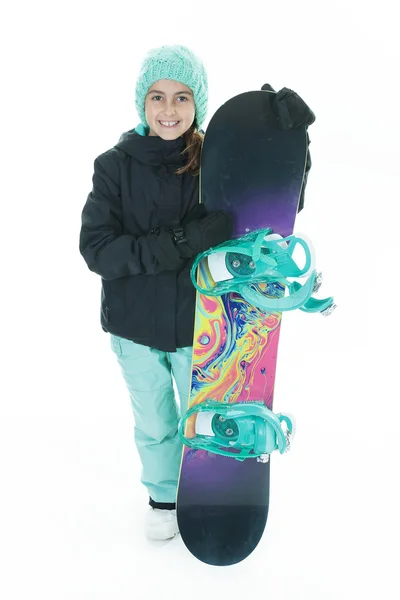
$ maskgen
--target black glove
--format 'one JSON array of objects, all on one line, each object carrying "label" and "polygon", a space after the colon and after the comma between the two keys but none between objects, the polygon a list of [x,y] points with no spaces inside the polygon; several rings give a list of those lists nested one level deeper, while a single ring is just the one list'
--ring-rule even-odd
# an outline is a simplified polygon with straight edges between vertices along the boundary
[{"label": "black glove", "polygon": [[[223,211],[217,211],[199,219],[191,220],[184,219],[185,227],[176,228],[170,231],[182,258],[191,258],[208,249],[230,239],[233,231],[233,221],[231,216]],[[192,218],[194,214],[201,214],[205,209],[196,207],[190,212]]]},{"label": "black glove", "polygon": [[[284,87],[274,96],[272,103],[272,109],[278,120],[278,123],[281,129],[288,130],[294,129],[301,126],[309,127],[315,120],[315,115],[313,112],[296,92],[288,88]],[[268,84],[264,84],[261,89],[269,91],[276,91]]]},{"label": "black glove", "polygon": [[184,228],[189,223],[195,220],[201,219],[207,216],[207,212],[205,208],[204,204],[198,202],[187,214],[184,218],[181,223],[181,226]]}]

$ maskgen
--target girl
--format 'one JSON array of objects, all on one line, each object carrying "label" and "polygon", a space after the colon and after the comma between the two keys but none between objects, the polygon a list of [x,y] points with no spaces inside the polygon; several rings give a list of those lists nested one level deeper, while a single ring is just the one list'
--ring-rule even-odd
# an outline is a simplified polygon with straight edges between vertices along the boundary
[{"label": "girl", "polygon": [[[198,177],[202,139],[201,129],[207,112],[207,77],[202,62],[183,46],[163,47],[150,51],[142,66],[136,86],[136,105],[141,121],[140,125],[123,135],[116,146],[97,157],[94,163],[93,188],[83,209],[79,248],[89,268],[102,277],[101,322],[103,330],[110,333],[111,346],[118,360],[129,391],[135,422],[134,435],[142,466],[142,482],[148,489],[150,509],[146,519],[147,535],[154,539],[166,539],[177,534],[175,502],[182,447],[177,431],[178,419],[186,409],[189,391],[194,322],[195,292],[189,275],[193,257],[212,246],[227,240],[231,235],[231,218],[222,212],[207,215],[199,203]],[[172,375],[175,380],[180,398],[180,411],[175,400]]]},{"label": "girl", "polygon": [[[93,186],[82,212],[80,251],[90,270],[102,277],[101,326],[110,336],[111,347],[117,358],[130,395],[135,424],[134,435],[142,466],[141,480],[148,492],[150,508],[146,517],[146,535],[152,539],[169,539],[178,533],[175,504],[182,449],[177,427],[181,415],[186,411],[190,388],[194,316],[196,291],[190,280],[190,268],[197,254],[230,238],[232,233],[232,220],[224,211],[208,214],[199,202],[198,178],[203,134],[201,129],[207,112],[208,89],[206,72],[200,59],[184,46],[163,46],[149,52],[142,65],[136,85],[136,106],[141,123],[123,135],[115,146],[97,157],[94,162]],[[179,407],[175,399],[172,376],[181,399]]]}]

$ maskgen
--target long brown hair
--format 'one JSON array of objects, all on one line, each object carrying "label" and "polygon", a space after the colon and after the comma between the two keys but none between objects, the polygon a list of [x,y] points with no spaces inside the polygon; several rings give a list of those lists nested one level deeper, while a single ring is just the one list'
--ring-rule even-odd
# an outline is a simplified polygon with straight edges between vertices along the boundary
[{"label": "long brown hair", "polygon": [[200,169],[200,159],[202,146],[205,135],[199,132],[196,125],[194,123],[185,134],[185,148],[182,153],[187,155],[187,163],[175,172],[179,175],[187,172],[195,176],[199,175]]}]

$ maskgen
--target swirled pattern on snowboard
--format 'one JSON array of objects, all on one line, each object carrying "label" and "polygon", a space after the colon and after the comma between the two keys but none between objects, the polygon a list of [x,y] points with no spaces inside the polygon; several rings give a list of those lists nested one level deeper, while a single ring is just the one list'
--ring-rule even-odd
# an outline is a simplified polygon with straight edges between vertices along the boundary
[{"label": "swirled pattern on snowboard", "polygon": [[[236,292],[231,292],[222,296],[208,296],[198,293],[195,328],[190,406],[212,399],[227,403],[253,401],[262,401],[272,409],[273,392],[281,317],[281,313],[269,314],[251,305]],[[203,287],[213,287],[214,283],[206,259],[198,267],[199,284]],[[187,420],[185,435],[190,438],[195,436],[195,415]],[[262,289],[269,294],[282,294],[276,288],[266,289],[265,284]]]}]

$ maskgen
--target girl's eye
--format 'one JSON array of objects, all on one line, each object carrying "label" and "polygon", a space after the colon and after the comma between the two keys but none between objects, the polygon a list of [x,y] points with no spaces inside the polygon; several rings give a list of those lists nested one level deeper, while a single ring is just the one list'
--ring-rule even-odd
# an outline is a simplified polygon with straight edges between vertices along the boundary
[{"label": "girl's eye", "polygon": [[[153,96],[152,99],[153,100],[155,100],[157,98],[161,98],[161,96],[159,95],[155,95],[157,96]],[[180,99],[185,99],[183,100],[187,101],[187,98],[184,96],[177,97]]]}]

